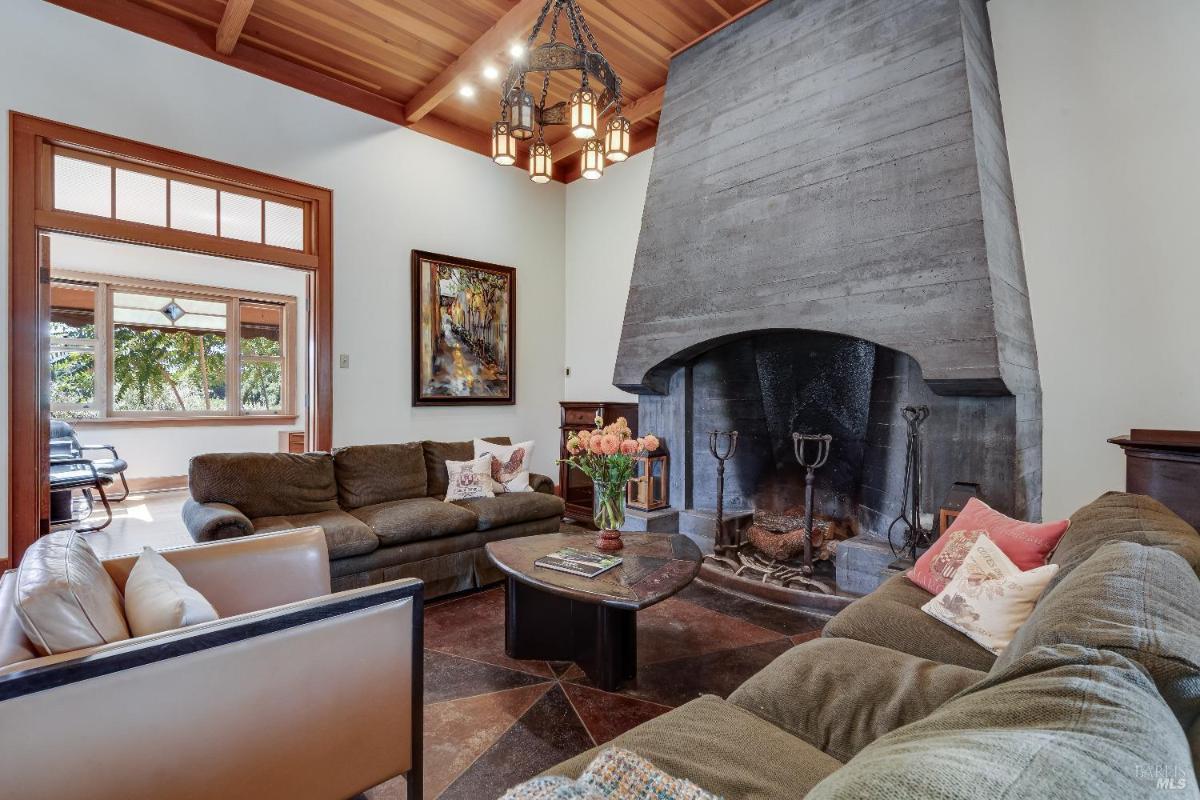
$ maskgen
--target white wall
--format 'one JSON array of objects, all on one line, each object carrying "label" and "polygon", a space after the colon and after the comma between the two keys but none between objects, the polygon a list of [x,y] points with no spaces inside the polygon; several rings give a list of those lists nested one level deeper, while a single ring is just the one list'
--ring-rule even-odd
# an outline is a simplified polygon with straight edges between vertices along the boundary
[{"label": "white wall", "polygon": [[1118,448],[1104,441],[1133,427],[1200,429],[1200,332],[1197,327],[1196,300],[1200,292],[1200,4],[1192,0],[990,0],[989,7],[1017,209],[1027,271],[1044,394],[1044,516],[1064,516],[1106,489],[1124,488],[1124,460]]},{"label": "white wall", "polygon": [[651,148],[618,165],[611,165],[599,181],[578,180],[566,186],[566,294],[569,313],[565,334],[566,363],[571,375],[565,379],[565,399],[585,401],[636,401],[636,396],[613,387],[612,379],[624,316],[625,301],[632,273],[653,153]]},{"label": "white wall", "polygon": [[[130,244],[59,234],[51,234],[51,272],[65,270],[206,285],[215,288],[236,289],[296,297],[297,303],[295,341],[302,344],[308,340],[306,277],[301,271],[248,262]],[[83,423],[77,426],[82,442],[113,444],[129,465],[128,478],[186,476],[190,457],[206,452],[277,451],[279,431],[303,429],[306,397],[307,352],[301,345],[294,354],[298,421],[284,425],[204,425],[136,427],[127,424]]]},{"label": "white wall", "polygon": [[[556,442],[563,362],[563,186],[533,184],[517,169],[496,167],[487,158],[38,0],[5,0],[0,15],[0,107],[54,119],[328,187],[334,191],[335,352],[351,356],[350,370],[334,369],[334,439],[336,444],[503,434],[550,443]],[[511,407],[420,409],[411,408],[409,256],[414,247],[517,267],[517,404]],[[535,469],[550,472],[556,450],[550,445],[535,451]],[[7,252],[4,247],[0,285],[0,308],[7,308]],[[7,409],[7,364],[0,371],[0,405]],[[0,217],[8,227],[8,191],[0,192]],[[8,159],[1,159],[0,185],[8,186]],[[0,485],[7,485],[7,459],[0,459]],[[7,122],[0,132],[0,152],[7,152]],[[2,426],[0,451],[7,452],[7,426]],[[7,354],[7,324],[0,326],[0,338]]]}]

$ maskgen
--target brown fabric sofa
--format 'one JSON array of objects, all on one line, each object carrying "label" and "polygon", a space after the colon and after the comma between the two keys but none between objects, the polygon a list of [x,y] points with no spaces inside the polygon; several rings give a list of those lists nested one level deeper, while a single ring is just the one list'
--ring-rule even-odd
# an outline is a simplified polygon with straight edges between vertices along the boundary
[{"label": "brown fabric sofa", "polygon": [[[502,577],[484,554],[484,545],[490,541],[556,531],[565,508],[562,501],[553,494],[553,480],[543,475],[531,475],[532,491],[450,503],[443,502],[447,485],[446,461],[470,460],[474,455],[472,442],[424,442],[352,446],[325,453],[216,453],[193,457],[189,469],[190,498],[184,504],[183,519],[194,541],[207,541],[312,526],[323,528],[327,541],[333,590],[344,590],[409,576],[424,580],[427,598],[482,586]],[[509,439],[495,436],[487,441],[508,444]]]},{"label": "brown fabric sofa", "polygon": [[[739,687],[727,700],[706,695],[626,732],[606,745],[631,749],[670,774],[686,778],[729,800],[867,800],[988,799],[997,797],[1124,798],[1154,796],[1197,798],[1195,766],[1200,759],[1200,534],[1155,500],[1137,495],[1111,492],[1079,511],[1051,560],[1061,570],[1009,648],[998,658],[918,609],[932,596],[900,576],[836,615],[818,639],[795,646]],[[602,747],[557,765],[548,774],[576,778]]]}]

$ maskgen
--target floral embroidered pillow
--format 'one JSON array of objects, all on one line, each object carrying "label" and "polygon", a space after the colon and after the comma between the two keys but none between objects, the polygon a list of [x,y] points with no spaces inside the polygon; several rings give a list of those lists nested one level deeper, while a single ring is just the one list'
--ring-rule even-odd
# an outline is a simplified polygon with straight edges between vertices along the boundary
[{"label": "floral embroidered pillow", "polygon": [[446,461],[448,476],[448,486],[444,502],[495,496],[492,486],[491,473],[491,456],[484,455],[471,461]]},{"label": "floral embroidered pillow", "polygon": [[968,552],[952,578],[942,591],[921,608],[924,612],[963,633],[980,645],[997,654],[1006,648],[1020,627],[1032,613],[1038,600],[1059,569],[1058,565],[1044,565],[1024,572],[986,535],[981,534]]},{"label": "floral embroidered pillow", "polygon": [[531,492],[529,466],[534,445],[533,440],[511,445],[499,445],[479,439],[474,439],[474,450],[476,458],[490,456],[490,474],[493,484],[492,488],[495,493],[518,492]]}]

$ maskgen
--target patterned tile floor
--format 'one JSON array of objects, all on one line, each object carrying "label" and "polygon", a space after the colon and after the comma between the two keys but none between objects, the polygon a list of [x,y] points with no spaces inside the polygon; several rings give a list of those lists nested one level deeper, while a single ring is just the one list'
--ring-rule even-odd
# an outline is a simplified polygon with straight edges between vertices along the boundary
[{"label": "patterned tile floor", "polygon": [[[506,788],[707,692],[725,697],[743,681],[793,645],[818,636],[826,619],[739,597],[695,581],[683,592],[638,614],[638,677],[614,694],[596,689],[578,667],[570,663],[513,660],[504,655],[504,595],[501,587],[430,604],[426,611],[425,706],[425,798],[484,800],[498,797]],[[402,777],[365,793],[369,800],[403,798]]]}]

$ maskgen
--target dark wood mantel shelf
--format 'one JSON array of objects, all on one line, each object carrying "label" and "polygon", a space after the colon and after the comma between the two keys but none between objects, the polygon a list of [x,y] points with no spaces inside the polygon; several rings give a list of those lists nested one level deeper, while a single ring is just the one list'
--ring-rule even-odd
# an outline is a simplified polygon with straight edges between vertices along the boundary
[{"label": "dark wood mantel shelf", "polygon": [[1126,491],[1151,496],[1163,503],[1194,527],[1200,527],[1200,431],[1133,429],[1128,436],[1111,437],[1108,441],[1121,447],[1125,453],[1127,466]]}]

